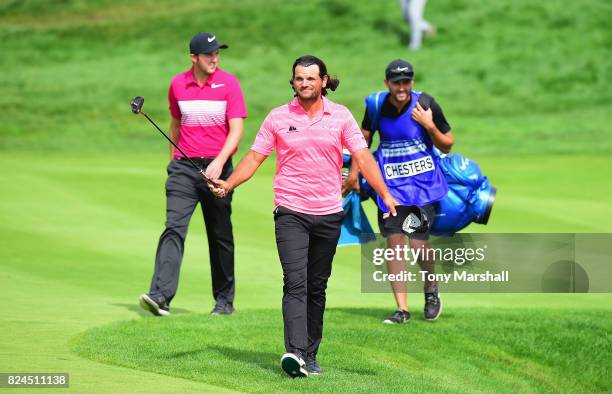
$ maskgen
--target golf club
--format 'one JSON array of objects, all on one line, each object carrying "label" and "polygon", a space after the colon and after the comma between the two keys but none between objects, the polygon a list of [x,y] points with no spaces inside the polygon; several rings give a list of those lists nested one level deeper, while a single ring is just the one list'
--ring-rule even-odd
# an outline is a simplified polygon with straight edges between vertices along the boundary
[{"label": "golf club", "polygon": [[216,187],[219,187],[218,183],[217,183],[206,176],[204,170],[198,166],[169,138],[167,134],[163,132],[147,114],[142,111],[142,107],[144,103],[144,98],[141,96],[137,96],[131,100],[131,109],[134,114],[141,114],[145,116],[170,143],[189,161],[198,172],[205,181],[211,184]]}]

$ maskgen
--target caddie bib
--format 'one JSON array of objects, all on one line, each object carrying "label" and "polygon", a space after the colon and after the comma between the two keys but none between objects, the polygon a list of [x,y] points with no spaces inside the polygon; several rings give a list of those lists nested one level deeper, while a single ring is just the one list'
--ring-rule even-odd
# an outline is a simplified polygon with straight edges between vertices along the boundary
[{"label": "caddie bib", "polygon": [[[422,206],[441,200],[447,193],[448,187],[442,172],[438,166],[437,157],[433,151],[433,144],[426,130],[410,117],[421,93],[412,91],[409,107],[402,115],[396,118],[381,117],[379,122],[380,144],[377,153],[377,160],[385,182],[391,193],[401,205],[413,205]],[[380,209],[384,212],[388,211],[381,198],[377,196],[377,203]]]}]

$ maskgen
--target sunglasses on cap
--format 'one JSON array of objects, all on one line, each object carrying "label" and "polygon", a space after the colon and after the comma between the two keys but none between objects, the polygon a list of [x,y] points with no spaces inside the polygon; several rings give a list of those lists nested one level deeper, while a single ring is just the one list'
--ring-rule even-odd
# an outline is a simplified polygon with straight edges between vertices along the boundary
[{"label": "sunglasses on cap", "polygon": [[413,71],[401,70],[390,70],[388,73],[388,77],[393,78],[401,77],[405,77],[411,79],[413,79],[414,73]]}]

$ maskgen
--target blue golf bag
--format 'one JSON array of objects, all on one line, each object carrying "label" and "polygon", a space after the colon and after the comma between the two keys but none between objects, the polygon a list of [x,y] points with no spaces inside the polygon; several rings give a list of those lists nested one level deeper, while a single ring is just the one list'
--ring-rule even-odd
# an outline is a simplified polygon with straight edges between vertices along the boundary
[{"label": "blue golf bag", "polygon": [[456,153],[445,155],[440,155],[438,162],[447,182],[449,190],[446,196],[438,202],[437,213],[431,229],[432,235],[451,236],[473,222],[480,224],[487,224],[496,195],[496,188],[490,185],[487,177],[483,175],[478,164],[471,160]]}]

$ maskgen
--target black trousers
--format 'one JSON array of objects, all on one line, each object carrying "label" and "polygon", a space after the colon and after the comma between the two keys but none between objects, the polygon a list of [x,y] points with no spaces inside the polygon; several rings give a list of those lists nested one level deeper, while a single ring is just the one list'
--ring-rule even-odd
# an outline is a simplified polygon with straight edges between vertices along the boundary
[{"label": "black trousers", "polygon": [[[233,303],[235,290],[234,267],[234,244],[231,217],[231,194],[224,198],[216,198],[210,191],[206,184],[197,172],[186,159],[176,159],[171,161],[167,168],[166,195],[167,203],[165,228],[159,240],[155,261],[155,268],[149,293],[156,297],[163,296],[169,304],[177,292],[180,269],[189,222],[196,205],[200,203],[204,219],[208,241],[213,294],[216,301]],[[226,179],[231,175],[233,168],[230,158],[223,168],[221,179]],[[213,159],[193,159],[200,167],[205,168]]]},{"label": "black trousers", "polygon": [[343,211],[327,215],[312,215],[296,212],[282,206],[275,209],[275,229],[277,246],[284,276],[283,298],[282,305],[284,324],[285,351],[303,355],[312,354],[316,355],[322,338],[327,282],[331,274],[333,256],[335,255],[342,220],[344,215]]}]

